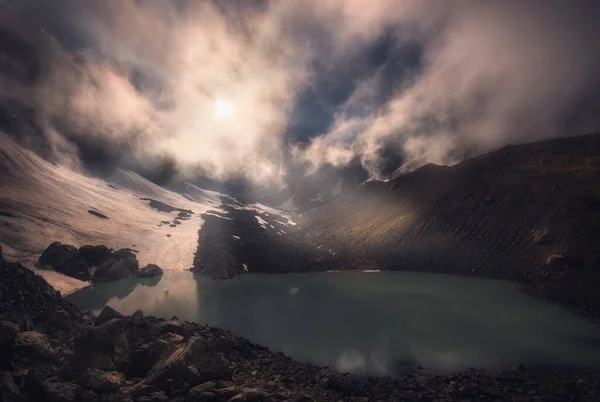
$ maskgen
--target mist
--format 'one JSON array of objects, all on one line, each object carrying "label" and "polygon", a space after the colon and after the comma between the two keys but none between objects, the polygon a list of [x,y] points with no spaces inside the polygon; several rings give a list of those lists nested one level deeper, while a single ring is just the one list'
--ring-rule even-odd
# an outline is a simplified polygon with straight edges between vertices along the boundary
[{"label": "mist", "polygon": [[600,131],[600,49],[595,45],[600,36],[600,7],[590,2],[481,2],[375,1],[368,4],[358,0],[229,2],[223,1],[128,1],[23,0],[10,2],[14,16],[34,24],[55,39],[32,39],[25,28],[15,29],[44,54],[42,66],[31,81],[3,78],[2,98],[17,100],[22,107],[35,112],[30,124],[15,126],[13,135],[32,148],[44,138],[44,152],[58,162],[103,175],[118,167],[136,170],[160,183],[178,177],[206,177],[217,180],[242,179],[257,185],[285,185],[294,171],[314,172],[327,164],[342,167],[358,159],[370,175],[380,180],[427,163],[452,164],[507,144]]}]

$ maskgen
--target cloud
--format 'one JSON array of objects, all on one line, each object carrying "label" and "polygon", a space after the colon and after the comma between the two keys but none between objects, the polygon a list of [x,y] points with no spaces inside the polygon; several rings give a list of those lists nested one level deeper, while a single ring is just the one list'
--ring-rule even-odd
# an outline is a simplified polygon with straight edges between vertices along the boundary
[{"label": "cloud", "polygon": [[[600,8],[592,3],[546,2],[475,2],[469,1],[375,0],[367,8],[362,0],[211,1],[23,0],[11,2],[17,13],[36,22],[57,37],[65,51],[55,49],[38,81],[6,91],[36,113],[35,126],[63,159],[77,154],[86,168],[103,173],[115,167],[135,169],[162,180],[182,172],[188,176],[203,174],[215,178],[241,178],[257,184],[282,184],[294,169],[314,171],[326,164],[343,166],[358,158],[370,174],[383,179],[403,165],[407,170],[428,162],[450,164],[509,143],[590,132],[599,129],[600,49],[593,44],[600,36]],[[218,112],[219,105],[227,105],[227,113]]]},{"label": "cloud", "polygon": [[[423,163],[453,164],[468,156],[494,149],[505,144],[568,135],[582,134],[600,128],[600,120],[596,112],[600,104],[593,94],[599,88],[600,49],[592,45],[592,38],[600,38],[600,30],[594,21],[600,14],[596,5],[580,3],[581,7],[558,2],[454,2],[442,25],[428,25],[418,34],[426,44],[425,65],[421,73],[398,88],[393,98],[382,104],[373,101],[374,95],[364,97],[380,84],[380,78],[375,75],[366,80],[337,111],[334,123],[324,136],[315,139],[307,149],[305,157],[313,163],[340,163],[338,154],[358,155],[372,175],[380,175],[382,148],[400,144],[406,162],[417,158]],[[378,106],[365,116],[359,118],[345,111],[359,100],[362,105]],[[576,113],[587,104],[590,113]]]}]

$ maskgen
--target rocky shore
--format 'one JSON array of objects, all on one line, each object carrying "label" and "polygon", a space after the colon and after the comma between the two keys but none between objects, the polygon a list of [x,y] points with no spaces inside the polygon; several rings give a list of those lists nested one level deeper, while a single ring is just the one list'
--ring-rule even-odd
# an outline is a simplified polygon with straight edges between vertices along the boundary
[{"label": "rocky shore", "polygon": [[297,362],[284,355],[255,344],[219,328],[182,321],[175,317],[168,319],[144,316],[141,310],[126,318],[107,306],[97,317],[89,312],[82,312],[67,302],[41,278],[20,264],[5,261],[0,255],[0,397],[2,401],[299,401],[523,401],[600,401],[600,370],[580,368],[532,368],[518,367],[502,372],[490,373],[473,370],[445,375],[432,375],[418,370],[391,378],[362,377]]}]

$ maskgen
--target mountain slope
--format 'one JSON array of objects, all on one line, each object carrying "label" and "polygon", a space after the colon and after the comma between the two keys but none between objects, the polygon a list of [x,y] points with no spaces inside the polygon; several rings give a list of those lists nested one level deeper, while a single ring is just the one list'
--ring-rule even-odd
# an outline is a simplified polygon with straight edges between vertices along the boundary
[{"label": "mountain slope", "polygon": [[311,242],[331,249],[343,256],[340,268],[373,268],[440,272],[517,280],[533,287],[546,296],[577,307],[580,311],[599,310],[600,262],[600,134],[505,147],[492,153],[449,167],[429,165],[389,182],[368,182],[355,191],[341,195],[329,203],[306,212],[299,223],[308,231]]},{"label": "mountain slope", "polygon": [[[28,150],[22,148],[5,135],[0,134],[0,244],[4,249],[5,255],[26,263],[32,263],[46,247],[55,240],[79,246],[86,244],[103,244],[113,248],[130,247],[139,251],[138,258],[142,264],[155,263],[166,269],[186,269],[192,266],[198,232],[203,222],[198,215],[219,201],[215,195],[205,194],[204,202],[200,199],[193,201],[157,186],[138,175],[128,172],[118,172],[117,176],[122,187],[82,175],[65,168],[49,163]],[[193,210],[195,214],[175,225],[177,212],[164,212],[150,207],[148,200],[142,198],[150,195],[159,202],[173,207]],[[103,219],[89,211],[103,215],[109,219]],[[44,276],[52,272],[42,272]],[[53,285],[59,286],[49,278]]]}]

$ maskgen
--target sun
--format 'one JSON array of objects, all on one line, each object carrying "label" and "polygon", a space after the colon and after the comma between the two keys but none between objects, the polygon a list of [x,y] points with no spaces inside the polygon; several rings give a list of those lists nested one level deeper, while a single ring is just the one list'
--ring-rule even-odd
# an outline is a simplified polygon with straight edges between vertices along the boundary
[{"label": "sun", "polygon": [[214,117],[219,118],[225,118],[230,117],[234,114],[234,109],[233,105],[230,101],[223,99],[216,99],[213,104],[213,108],[212,112]]}]

